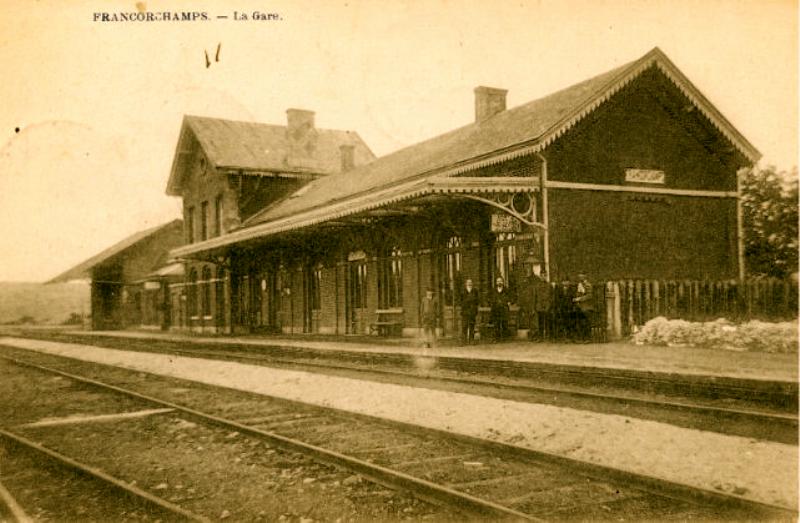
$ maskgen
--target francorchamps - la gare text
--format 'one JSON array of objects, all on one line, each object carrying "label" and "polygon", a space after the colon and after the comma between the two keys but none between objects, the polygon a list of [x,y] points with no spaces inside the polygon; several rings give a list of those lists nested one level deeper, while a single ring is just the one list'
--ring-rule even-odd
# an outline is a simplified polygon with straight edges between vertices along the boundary
[{"label": "francorchamps - la gare text", "polygon": [[188,11],[180,11],[172,12],[168,11],[158,12],[93,12],[93,21],[98,22],[156,22],[165,21],[169,22],[178,21],[206,21],[210,19],[208,12]]}]

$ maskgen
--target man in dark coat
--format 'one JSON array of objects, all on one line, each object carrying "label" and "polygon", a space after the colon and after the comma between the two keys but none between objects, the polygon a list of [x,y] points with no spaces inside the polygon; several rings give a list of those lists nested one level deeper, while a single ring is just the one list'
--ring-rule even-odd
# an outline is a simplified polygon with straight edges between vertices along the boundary
[{"label": "man in dark coat", "polygon": [[506,289],[503,277],[498,277],[494,288],[491,295],[491,317],[495,332],[495,340],[500,341],[505,339],[507,335],[508,327],[509,309],[511,301],[509,291]]},{"label": "man in dark coat", "polygon": [[478,312],[479,302],[478,290],[473,287],[473,283],[471,279],[466,279],[464,288],[461,295],[461,303],[462,337],[462,342],[466,344],[470,344],[474,342],[475,334],[476,317]]},{"label": "man in dark coat", "polygon": [[552,320],[553,298],[553,291],[551,285],[546,281],[540,265],[534,265],[533,273],[531,277],[531,285],[533,296],[533,311],[535,314],[537,333],[537,339],[543,341],[552,337]]}]

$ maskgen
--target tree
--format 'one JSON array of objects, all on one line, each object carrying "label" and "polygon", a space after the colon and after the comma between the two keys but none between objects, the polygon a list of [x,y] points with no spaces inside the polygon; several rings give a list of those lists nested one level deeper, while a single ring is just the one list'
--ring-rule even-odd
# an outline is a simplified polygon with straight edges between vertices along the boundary
[{"label": "tree", "polygon": [[798,174],[796,166],[791,172],[779,171],[772,165],[762,169],[754,168],[742,176],[741,183],[746,272],[751,276],[762,276],[785,278],[798,272]]}]

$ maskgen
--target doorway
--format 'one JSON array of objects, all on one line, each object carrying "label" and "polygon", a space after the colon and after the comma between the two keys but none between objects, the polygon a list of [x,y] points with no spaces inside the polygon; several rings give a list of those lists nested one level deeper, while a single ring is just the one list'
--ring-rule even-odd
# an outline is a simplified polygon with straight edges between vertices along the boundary
[{"label": "doorway", "polygon": [[315,333],[319,332],[321,301],[321,294],[322,266],[313,267],[307,265],[303,270],[303,333]]},{"label": "doorway", "polygon": [[346,333],[351,334],[366,334],[369,322],[367,314],[367,263],[366,256],[361,253],[352,253],[348,258],[346,277]]}]

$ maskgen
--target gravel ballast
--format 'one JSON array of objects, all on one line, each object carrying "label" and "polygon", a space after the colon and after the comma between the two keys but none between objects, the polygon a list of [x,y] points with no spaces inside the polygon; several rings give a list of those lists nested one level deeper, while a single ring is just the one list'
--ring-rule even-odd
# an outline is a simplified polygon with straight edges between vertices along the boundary
[{"label": "gravel ballast", "polygon": [[539,404],[532,404],[473,395],[315,374],[307,372],[266,368],[238,363],[108,349],[84,345],[0,337],[0,344],[88,361],[274,396],[497,441],[702,488],[736,494],[750,499],[797,509],[798,450],[796,446],[673,426],[663,423]]}]

